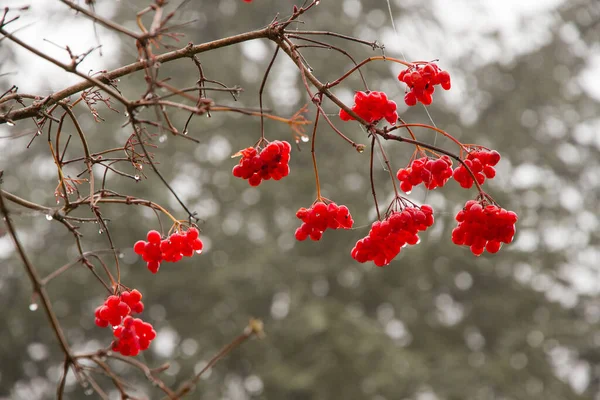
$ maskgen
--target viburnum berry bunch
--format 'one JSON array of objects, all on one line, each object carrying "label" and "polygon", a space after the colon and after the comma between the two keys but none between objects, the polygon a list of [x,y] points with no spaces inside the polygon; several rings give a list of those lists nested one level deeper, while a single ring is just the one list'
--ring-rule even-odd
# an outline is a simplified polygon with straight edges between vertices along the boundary
[{"label": "viburnum berry bunch", "polygon": [[124,291],[119,295],[112,295],[107,298],[102,306],[98,307],[95,311],[95,324],[100,327],[112,326],[114,335],[117,339],[113,341],[112,349],[119,352],[123,355],[129,355],[134,356],[138,354],[140,350],[146,350],[149,346],[151,341],[155,338],[156,334],[151,324],[144,322],[140,319],[135,319],[130,315],[133,313],[140,313],[144,310],[144,306],[141,301],[142,295],[138,290],[134,289],[130,291]]},{"label": "viburnum berry bunch", "polygon": [[[496,171],[494,167],[500,160],[500,154],[494,150],[491,151],[482,149],[470,152],[464,162],[472,171],[479,184],[483,184],[486,178],[490,179],[495,177]],[[473,186],[474,182],[473,178],[464,165],[460,164],[453,172],[453,178],[464,188],[470,188]]]},{"label": "viburnum berry bunch", "polygon": [[296,216],[304,223],[295,231],[295,236],[298,241],[305,241],[309,236],[311,240],[316,241],[320,240],[325,229],[350,229],[354,222],[348,208],[344,205],[339,206],[333,202],[326,204],[322,201],[318,201],[312,205],[309,209],[301,208],[297,211]]},{"label": "viburnum berry bunch", "polygon": [[397,79],[404,83],[410,88],[404,97],[405,103],[409,106],[414,106],[418,101],[426,105],[432,104],[432,96],[435,90],[435,86],[439,85],[445,90],[449,90],[451,86],[450,74],[446,71],[442,71],[435,63],[416,63],[411,67],[400,72]]},{"label": "viburnum berry bunch", "polygon": [[137,290],[135,289],[130,292],[126,291],[122,292],[119,296],[113,295],[109,296],[102,305],[95,309],[95,324],[100,327],[114,326],[121,325],[122,319],[134,312],[141,313],[145,307],[141,301],[143,295]]},{"label": "viburnum berry bunch", "polygon": [[433,224],[434,220],[433,213],[433,209],[428,205],[423,205],[420,207],[406,207],[401,211],[393,211],[384,221],[377,221],[373,223],[368,235],[364,238],[359,240],[352,250],[351,255],[357,261],[363,263],[369,261],[373,261],[377,266],[381,267],[390,263],[400,252],[402,247],[406,245],[413,245],[419,242],[418,232],[424,231]]},{"label": "viburnum berry bunch", "polygon": [[147,268],[153,273],[157,273],[162,261],[171,262],[175,262],[179,261],[184,257],[191,257],[195,253],[199,254],[203,248],[203,244],[199,237],[199,232],[195,227],[190,227],[187,231],[183,232],[176,231],[165,239],[161,239],[160,232],[153,230],[149,231],[147,235],[147,241],[140,240],[134,244],[134,252],[142,257],[147,264]]},{"label": "viburnum berry bunch", "polygon": [[452,175],[452,160],[446,155],[435,159],[427,157],[418,158],[412,161],[407,168],[399,169],[397,173],[397,177],[401,183],[400,187],[404,192],[409,193],[413,187],[423,183],[427,189],[432,190],[438,187],[443,187]]},{"label": "viburnum berry bunch", "polygon": [[122,325],[118,326],[114,329],[113,334],[116,339],[113,342],[111,348],[125,356],[136,356],[141,351],[148,349],[151,342],[156,336],[156,332],[151,324],[143,321],[140,319],[127,316],[124,320]]},{"label": "viburnum berry bunch", "polygon": [[247,148],[239,152],[242,156],[238,164],[232,169],[233,176],[247,180],[251,186],[258,186],[264,180],[279,180],[288,175],[290,171],[289,164],[290,159],[291,145],[285,141],[274,140],[260,150],[254,147]]},{"label": "viburnum berry bunch", "polygon": [[492,253],[498,252],[501,247],[502,243],[511,243],[514,237],[516,230],[515,225],[518,219],[517,214],[511,211],[508,211],[494,204],[487,204],[483,201],[469,200],[464,207],[456,216],[456,221],[458,221],[458,226],[452,230],[452,240],[454,244],[465,246],[469,246],[472,253],[477,256],[481,255],[485,251]]},{"label": "viburnum berry bunch", "polygon": [[[372,91],[366,92],[359,91],[355,93],[354,101],[355,103],[352,108],[355,113],[368,122],[371,123],[378,121],[383,118],[391,124],[395,124],[398,118],[397,109],[397,105],[393,100],[388,100],[387,95],[383,92]],[[340,108],[339,116],[344,121],[354,120],[354,118],[344,110]]]}]

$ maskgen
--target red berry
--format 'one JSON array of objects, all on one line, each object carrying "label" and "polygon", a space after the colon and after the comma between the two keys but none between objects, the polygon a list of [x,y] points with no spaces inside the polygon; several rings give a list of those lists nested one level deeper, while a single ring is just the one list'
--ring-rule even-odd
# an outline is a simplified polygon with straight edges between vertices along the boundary
[{"label": "red berry", "polygon": [[161,240],[161,236],[159,232],[154,230],[152,230],[148,232],[147,237],[147,241],[152,244],[159,244]]},{"label": "red berry", "polygon": [[142,240],[140,240],[135,243],[133,248],[135,253],[139,255],[143,254],[145,250],[146,244],[146,242]]}]

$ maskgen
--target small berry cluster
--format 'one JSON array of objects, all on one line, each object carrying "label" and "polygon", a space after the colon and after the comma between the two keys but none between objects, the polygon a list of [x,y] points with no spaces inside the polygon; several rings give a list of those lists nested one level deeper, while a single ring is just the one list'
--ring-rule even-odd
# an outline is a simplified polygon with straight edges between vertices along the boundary
[{"label": "small berry cluster", "polygon": [[452,175],[452,159],[445,155],[440,158],[434,159],[423,157],[412,161],[408,167],[397,171],[397,177],[401,183],[400,187],[404,192],[409,193],[414,186],[424,183],[425,187],[430,190],[444,186]]},{"label": "small berry cluster", "polygon": [[296,240],[303,241],[310,237],[312,241],[317,241],[321,239],[323,232],[327,229],[350,229],[354,222],[348,208],[344,205],[339,206],[333,202],[326,204],[320,200],[307,209],[303,207],[298,210],[296,214],[297,218],[303,222],[301,226],[296,230],[295,234]]},{"label": "small berry cluster", "polygon": [[[392,100],[388,100],[387,95],[383,92],[372,91],[367,93],[360,91],[355,94],[354,99],[355,103],[351,110],[368,122],[372,123],[381,119],[384,118],[391,124],[395,124],[398,118],[398,115],[396,111],[397,107],[396,103]],[[344,121],[354,120],[355,119],[344,110],[340,108],[339,116]]]},{"label": "small berry cluster", "polygon": [[203,244],[199,237],[199,232],[195,227],[191,227],[185,232],[175,232],[162,241],[160,233],[154,230],[149,231],[147,235],[147,241],[141,240],[135,243],[134,248],[135,253],[142,256],[143,260],[147,263],[147,267],[153,274],[157,273],[162,261],[172,262],[176,262],[180,260],[184,257],[191,257],[195,252],[199,254],[203,248]]},{"label": "small berry cluster", "polygon": [[232,169],[233,176],[247,180],[251,186],[258,186],[264,180],[279,180],[288,175],[290,171],[289,165],[291,146],[288,142],[276,140],[270,143],[259,152],[256,148],[250,147],[240,151],[242,157],[238,164]]},{"label": "small berry cluster", "polygon": [[133,312],[141,313],[145,307],[141,301],[142,295],[138,290],[135,289],[130,292],[126,291],[121,293],[120,296],[112,295],[107,298],[102,306],[97,307],[95,311],[95,324],[100,327],[116,326],[121,324],[122,320]]},{"label": "small berry cluster", "polygon": [[[500,154],[496,151],[478,150],[470,152],[464,162],[472,171],[479,184],[483,184],[486,178],[490,179],[496,176],[496,171],[494,167],[500,160]],[[466,168],[461,164],[453,171],[453,178],[464,188],[471,188],[474,183],[473,178]]]},{"label": "small berry cluster", "polygon": [[418,100],[425,105],[432,104],[432,96],[435,89],[435,85],[440,85],[445,90],[449,90],[451,87],[450,74],[446,71],[442,71],[435,63],[426,63],[424,64],[416,65],[400,72],[398,79],[406,84],[410,89],[406,94],[404,99],[407,106],[415,106]]},{"label": "small berry cluster", "polygon": [[377,266],[381,267],[390,263],[400,252],[402,247],[408,244],[413,245],[419,242],[418,231],[424,231],[433,224],[434,220],[433,213],[433,209],[428,205],[423,205],[420,207],[407,207],[401,212],[393,211],[385,221],[378,221],[374,222],[368,235],[357,242],[351,253],[352,257],[357,261],[363,263],[369,261],[373,261]]},{"label": "small berry cluster", "polygon": [[130,291],[124,291],[118,296],[112,295],[107,298],[102,306],[98,307],[95,311],[95,324],[100,327],[113,326],[113,335],[117,338],[112,345],[112,349],[126,356],[134,356],[138,354],[140,350],[146,350],[156,334],[151,324],[143,322],[141,319],[134,319],[130,313],[141,313],[145,307],[141,301],[142,295],[137,289]]},{"label": "small berry cluster", "polygon": [[127,316],[124,320],[122,325],[116,327],[113,332],[115,339],[112,344],[112,350],[120,353],[125,356],[136,356],[141,351],[148,349],[151,342],[156,336],[156,332],[150,323],[144,322],[140,319]]},{"label": "small berry cluster", "polygon": [[474,200],[470,200],[465,205],[464,209],[458,212],[455,219],[458,221],[458,226],[452,230],[452,240],[454,244],[459,245],[469,246],[472,253],[477,256],[482,254],[486,249],[489,253],[497,253],[503,243],[511,243],[515,234],[515,224],[518,219],[517,214],[492,204],[486,205]]}]

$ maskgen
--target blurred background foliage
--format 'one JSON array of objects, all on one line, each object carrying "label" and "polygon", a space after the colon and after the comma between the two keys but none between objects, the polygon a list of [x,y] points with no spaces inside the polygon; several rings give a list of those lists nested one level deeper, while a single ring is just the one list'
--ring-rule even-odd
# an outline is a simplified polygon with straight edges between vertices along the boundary
[{"label": "blurred background foliage", "polygon": [[[455,182],[428,194],[416,189],[409,198],[434,206],[437,224],[386,268],[354,263],[349,253],[355,241],[366,235],[375,216],[368,178],[368,152],[359,155],[324,124],[318,128],[317,153],[324,196],[349,206],[357,223],[352,231],[328,232],[319,243],[294,241],[295,210],[313,203],[315,191],[309,144],[300,142],[291,159],[292,175],[279,182],[265,182],[257,189],[231,176],[232,154],[255,143],[261,131],[258,118],[220,113],[194,118],[188,131],[200,144],[157,132],[155,156],[161,171],[192,210],[199,212],[205,253],[177,264],[165,264],[157,276],[151,275],[130,247],[149,230],[159,228],[154,214],[142,206],[102,205],[114,239],[123,252],[123,283],[144,292],[145,318],[155,325],[159,337],[140,359],[154,366],[171,361],[163,379],[175,386],[203,367],[213,354],[239,334],[252,316],[263,319],[268,337],[244,344],[205,375],[190,398],[223,399],[447,399],[600,399],[600,243],[599,239],[600,149],[600,6],[596,0],[496,1],[391,1],[397,35],[393,30],[386,1],[322,1],[297,28],[334,31],[384,43],[387,55],[416,60],[437,59],[453,76],[453,90],[436,94],[429,111],[436,124],[464,142],[486,145],[503,154],[497,177],[485,185],[500,204],[519,213],[516,242],[497,254],[474,258],[468,250],[450,244],[454,213],[475,193],[461,190]],[[0,319],[0,399],[52,399],[63,359],[42,310],[32,311],[31,287],[4,227],[0,226]],[[0,169],[5,169],[3,189],[48,206],[55,204],[56,172],[43,134],[26,150],[31,135],[13,137],[34,127],[24,120],[14,127],[0,126]],[[235,0],[185,2],[175,21],[196,21],[181,29],[186,35],[179,44],[198,43],[266,26],[277,13],[288,14],[293,1],[255,0],[251,5]],[[87,270],[75,268],[48,286],[56,311],[75,351],[95,350],[110,343],[109,332],[93,326],[93,311],[106,294]],[[214,93],[215,102],[257,108],[259,84],[274,48],[271,42],[256,41],[199,55],[207,77],[245,88],[237,103],[225,93]],[[12,207],[20,235],[42,276],[73,259],[76,254],[70,235],[61,226],[38,214]],[[15,82],[23,90],[44,95],[72,81],[43,61],[28,62],[23,53],[5,39],[0,45],[2,92]],[[22,19],[34,23],[19,34],[32,40],[53,39],[73,21],[80,23],[69,38],[87,48],[98,43],[92,24],[58,4],[34,1]],[[275,63],[265,91],[265,105],[278,115],[290,116],[309,101],[293,63],[282,54]],[[99,106],[104,123],[95,123],[84,107],[75,108],[94,151],[122,145],[131,132],[122,126],[126,117]],[[398,64],[370,62],[363,71],[371,89],[386,91],[398,102],[402,118],[410,122],[429,122],[423,107],[403,107],[403,89],[396,80]],[[156,201],[185,219],[185,213],[152,172],[139,183],[110,173],[110,189]],[[96,26],[105,56],[91,60],[88,69],[113,68],[137,59],[134,43]],[[332,51],[307,49],[305,56],[321,81],[332,81],[351,66],[348,60]],[[98,0],[96,10],[133,30],[135,14],[148,2]],[[179,87],[193,86],[199,77],[191,60],[185,59],[161,66],[159,75]],[[113,366],[140,389],[138,394],[155,399],[161,394],[142,377],[120,363]],[[83,225],[85,251],[108,248],[107,240],[95,224]],[[406,164],[414,149],[398,143],[384,144],[395,170]],[[333,104],[324,103],[338,127],[356,142],[369,141],[357,123],[340,123]],[[376,161],[375,179],[382,205],[391,199],[391,187],[380,157]],[[120,79],[119,88],[132,99],[146,91],[141,73]],[[267,139],[294,140],[287,125],[266,120]],[[350,104],[361,83],[356,73],[334,92]],[[377,54],[368,47],[332,39],[358,59]],[[68,399],[88,398],[74,379],[68,379]],[[421,129],[419,138],[451,148],[449,141]],[[180,129],[188,115],[172,112],[172,119]],[[75,157],[79,151],[74,140],[67,154]],[[54,31],[43,27],[64,20]],[[67,171],[72,177],[81,171],[73,167]]]}]

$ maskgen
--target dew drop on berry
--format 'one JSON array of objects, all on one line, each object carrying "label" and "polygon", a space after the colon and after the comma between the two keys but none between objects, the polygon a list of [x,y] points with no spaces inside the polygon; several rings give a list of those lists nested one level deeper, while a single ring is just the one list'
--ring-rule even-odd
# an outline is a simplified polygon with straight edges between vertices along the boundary
[{"label": "dew drop on berry", "polygon": [[29,310],[32,311],[36,311],[38,308],[39,307],[37,303],[33,302],[29,305]]},{"label": "dew drop on berry", "polygon": [[203,250],[196,250],[195,253],[199,255],[202,254]]},{"label": "dew drop on berry", "polygon": [[52,215],[48,214],[47,213],[46,218],[49,222],[50,221],[54,219],[53,218]]}]

